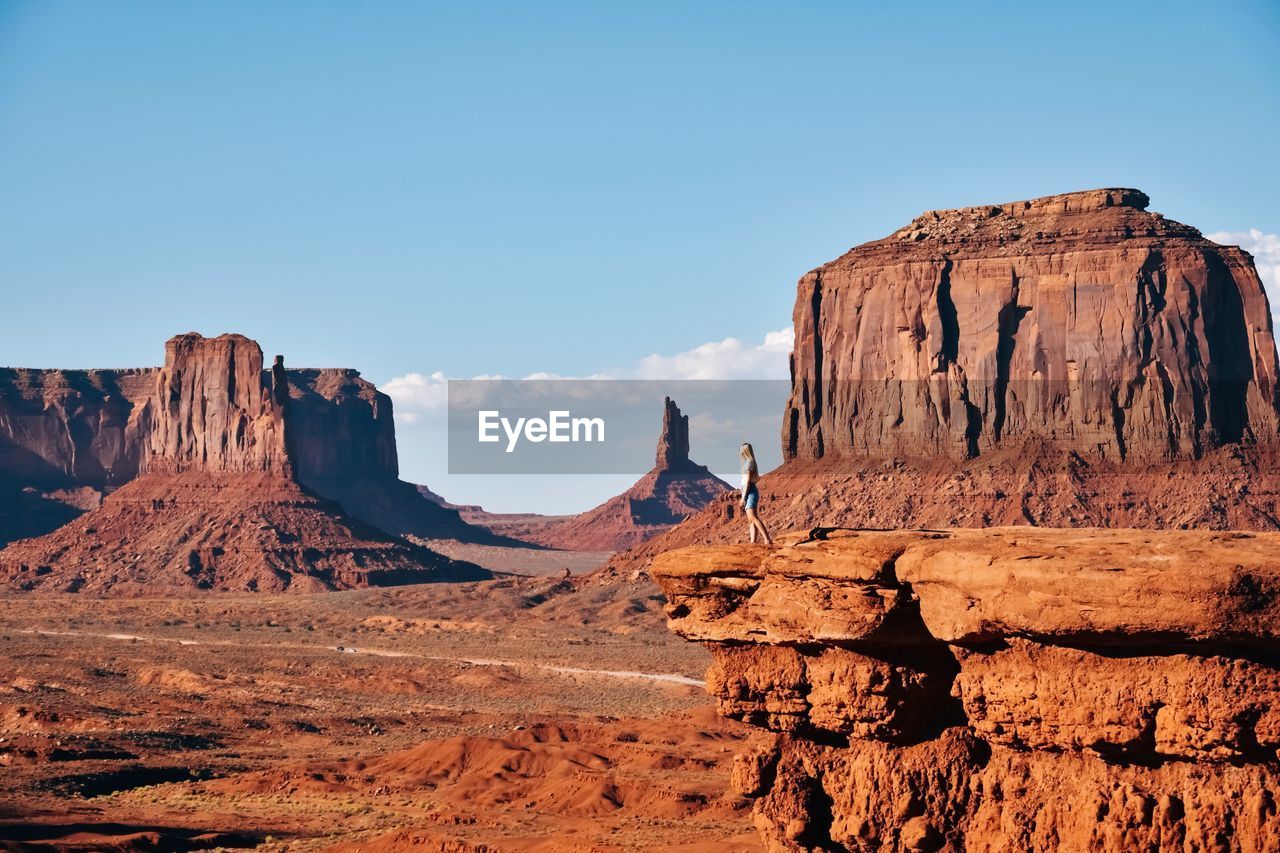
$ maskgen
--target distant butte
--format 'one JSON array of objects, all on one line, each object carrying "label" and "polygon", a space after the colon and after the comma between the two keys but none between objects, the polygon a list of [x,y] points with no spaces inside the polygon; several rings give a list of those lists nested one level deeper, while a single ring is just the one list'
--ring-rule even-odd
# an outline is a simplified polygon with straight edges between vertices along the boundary
[{"label": "distant butte", "polygon": [[297,476],[311,460],[296,448],[307,432],[294,433],[293,399],[282,394],[277,371],[264,375],[259,345],[237,334],[208,339],[192,333],[168,341],[164,366],[152,376],[153,394],[138,394],[126,426],[112,435],[146,436],[145,450],[137,456],[139,475],[105,497],[101,505],[44,537],[17,541],[0,551],[0,584],[19,591],[106,593],[116,595],[157,595],[187,590],[314,591],[440,580],[481,579],[490,573],[401,540],[347,516],[341,506],[309,491]]},{"label": "distant butte", "polygon": [[669,397],[664,399],[662,428],[657,445],[654,468],[625,492],[588,511],[553,524],[531,527],[524,537],[543,545],[568,550],[603,551],[627,548],[668,529],[701,510],[731,487],[689,457],[689,419]]},{"label": "distant butte", "polygon": [[[0,543],[45,534],[101,503],[103,498],[155,463],[180,472],[195,463],[223,462],[232,469],[287,473],[320,497],[339,502],[350,516],[394,534],[486,544],[518,544],[462,520],[458,512],[424,498],[413,485],[400,480],[391,400],[351,368],[286,368],[282,355],[259,378],[248,374],[260,369],[261,356],[256,343],[238,334],[209,339],[193,333],[174,337],[167,345],[177,362],[186,363],[188,351],[199,349],[206,358],[223,349],[228,364],[246,373],[229,376],[162,376],[166,368],[115,370],[47,370],[0,367]],[[287,408],[287,436],[279,432],[272,417],[244,414],[245,421],[230,425],[228,405],[246,403],[249,388],[261,385],[271,406]],[[193,409],[195,393],[204,383],[227,384],[227,399],[206,412]],[[228,446],[200,444],[205,434],[228,435]],[[236,354],[257,350],[256,368]],[[162,409],[171,413],[158,431],[156,414]]]}]

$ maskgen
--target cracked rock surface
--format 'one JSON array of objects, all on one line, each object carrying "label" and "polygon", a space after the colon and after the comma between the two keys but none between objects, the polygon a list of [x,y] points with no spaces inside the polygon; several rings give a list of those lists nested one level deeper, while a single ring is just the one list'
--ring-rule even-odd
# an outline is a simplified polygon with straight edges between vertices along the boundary
[{"label": "cracked rock surface", "polygon": [[1280,568],[1275,561],[1280,533],[996,528],[983,530],[812,530],[771,546],[709,546],[674,550],[657,557],[651,571],[668,597],[669,626],[682,636],[706,644],[715,656],[706,680],[722,714],[774,732],[773,745],[738,757],[732,778],[740,793],[755,800],[754,820],[770,850],[1272,850],[1280,833]]}]

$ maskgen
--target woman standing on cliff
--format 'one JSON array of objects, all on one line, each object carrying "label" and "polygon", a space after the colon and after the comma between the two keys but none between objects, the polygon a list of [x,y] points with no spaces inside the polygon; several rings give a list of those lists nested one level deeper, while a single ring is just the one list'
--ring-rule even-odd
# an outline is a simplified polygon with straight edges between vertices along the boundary
[{"label": "woman standing on cliff", "polygon": [[759,476],[757,464],[751,444],[743,443],[740,450],[742,483],[741,492],[741,504],[749,523],[749,541],[755,544],[757,529],[766,545],[773,543],[763,523],[758,516],[758,507],[760,495],[757,483]]}]

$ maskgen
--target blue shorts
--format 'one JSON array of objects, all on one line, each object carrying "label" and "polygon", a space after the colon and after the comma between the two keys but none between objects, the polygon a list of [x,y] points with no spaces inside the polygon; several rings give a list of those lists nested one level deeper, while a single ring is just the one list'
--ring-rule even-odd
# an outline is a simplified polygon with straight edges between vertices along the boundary
[{"label": "blue shorts", "polygon": [[755,509],[758,504],[760,495],[758,489],[753,482],[748,488],[744,496],[744,506],[748,509]]}]

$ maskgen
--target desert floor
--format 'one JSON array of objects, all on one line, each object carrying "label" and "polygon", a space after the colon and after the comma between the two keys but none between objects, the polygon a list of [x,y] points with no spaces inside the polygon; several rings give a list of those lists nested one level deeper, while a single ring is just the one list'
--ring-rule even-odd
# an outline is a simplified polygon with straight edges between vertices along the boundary
[{"label": "desert floor", "polygon": [[268,850],[651,850],[758,850],[746,805],[726,793],[731,756],[759,734],[716,717],[700,685],[708,654],[665,631],[656,587],[645,582],[615,585],[547,578],[513,578],[476,584],[432,585],[303,596],[204,596],[185,599],[104,600],[73,596],[0,600],[0,849],[187,849],[245,846]]}]

